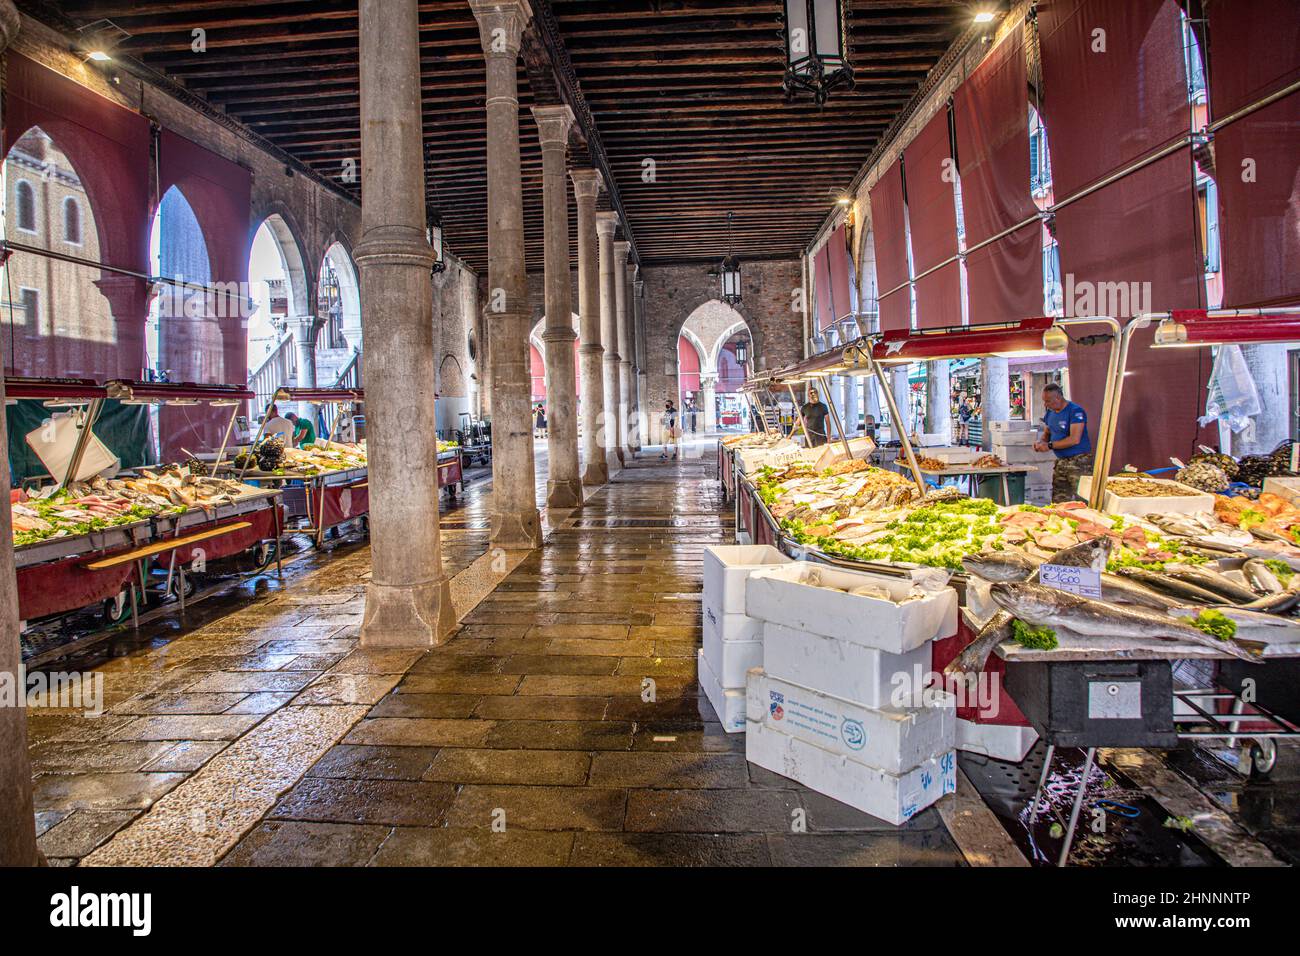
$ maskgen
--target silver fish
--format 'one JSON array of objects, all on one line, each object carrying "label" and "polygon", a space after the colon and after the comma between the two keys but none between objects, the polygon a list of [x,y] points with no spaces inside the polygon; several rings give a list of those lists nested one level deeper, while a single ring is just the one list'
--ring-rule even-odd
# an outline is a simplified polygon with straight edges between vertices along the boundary
[{"label": "silver fish", "polygon": [[1030,625],[1064,629],[1083,636],[1128,638],[1143,641],[1179,641],[1200,645],[1246,661],[1257,662],[1259,657],[1233,640],[1222,641],[1184,622],[1155,611],[1132,607],[1123,607],[1082,597],[1038,584],[999,582],[990,587],[990,595],[997,605]]},{"label": "silver fish", "polygon": [[1014,616],[1003,609],[993,615],[980,630],[974,640],[955,658],[944,668],[944,674],[951,677],[962,675],[974,676],[983,671],[986,662],[993,649],[1000,643],[1011,636],[1011,629]]},{"label": "silver fish", "polygon": [[1020,551],[985,551],[964,556],[961,561],[963,567],[968,573],[989,581],[1023,581],[1029,579],[1037,570],[1040,562]]},{"label": "silver fish", "polygon": [[1191,566],[1166,567],[1164,573],[1176,580],[1186,582],[1209,591],[1234,604],[1243,604],[1255,600],[1258,596],[1251,590],[1234,582],[1222,575],[1206,568]]},{"label": "silver fish", "polygon": [[1284,590],[1282,583],[1274,572],[1269,568],[1264,560],[1260,558],[1251,558],[1244,562],[1241,569],[1247,580],[1255,590],[1263,594],[1277,594]]},{"label": "silver fish", "polygon": [[1215,592],[1188,581],[1181,580],[1146,568],[1126,567],[1119,569],[1117,573],[1122,576],[1161,593],[1174,598],[1181,603],[1205,605],[1212,605],[1224,603],[1224,598]]}]

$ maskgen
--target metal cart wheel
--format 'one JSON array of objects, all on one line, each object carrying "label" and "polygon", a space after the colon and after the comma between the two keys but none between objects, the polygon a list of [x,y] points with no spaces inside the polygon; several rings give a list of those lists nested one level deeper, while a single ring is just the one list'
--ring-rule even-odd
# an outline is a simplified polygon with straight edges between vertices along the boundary
[{"label": "metal cart wheel", "polygon": [[266,570],[276,560],[279,543],[271,539],[257,543],[252,550],[255,572],[260,572]]},{"label": "metal cart wheel", "polygon": [[1248,756],[1250,767],[1249,775],[1251,779],[1267,779],[1277,762],[1277,748],[1273,740],[1266,738],[1262,738],[1251,743],[1249,749]]},{"label": "metal cart wheel", "polygon": [[194,595],[197,590],[196,576],[190,572],[182,574],[178,572],[171,577],[170,594],[178,599],[188,599]]},{"label": "metal cart wheel", "polygon": [[132,609],[131,594],[129,589],[124,589],[114,596],[103,601],[102,608],[102,614],[107,624],[114,625],[121,624],[131,617]]}]

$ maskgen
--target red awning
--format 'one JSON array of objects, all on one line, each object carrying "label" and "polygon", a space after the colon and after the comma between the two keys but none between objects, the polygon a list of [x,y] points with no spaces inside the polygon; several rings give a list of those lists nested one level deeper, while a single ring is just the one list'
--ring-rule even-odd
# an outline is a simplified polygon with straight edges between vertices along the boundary
[{"label": "red awning", "polygon": [[4,380],[5,398],[9,400],[23,399],[46,400],[68,399],[73,400],[85,400],[102,399],[107,397],[106,387],[90,379],[67,379],[16,377],[6,376]]},{"label": "red awning", "polygon": [[164,403],[171,401],[230,402],[253,400],[257,396],[253,390],[243,386],[184,383],[149,382],[114,380],[105,384],[109,397],[126,401],[144,401]]}]

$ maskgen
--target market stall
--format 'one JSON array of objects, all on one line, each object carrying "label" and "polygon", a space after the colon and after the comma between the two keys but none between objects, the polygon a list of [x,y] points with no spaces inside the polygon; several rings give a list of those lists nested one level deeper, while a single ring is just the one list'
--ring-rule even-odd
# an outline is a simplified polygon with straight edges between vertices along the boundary
[{"label": "market stall", "polygon": [[[1293,689],[1300,681],[1300,621],[1290,617],[1300,602],[1300,511],[1290,499],[1255,486],[1245,500],[1146,475],[1108,476],[1131,329],[1109,319],[1110,390],[1100,422],[1097,472],[1080,487],[1090,501],[1037,506],[1007,506],[924,485],[857,459],[821,470],[795,458],[736,475],[738,539],[756,544],[770,541],[787,557],[876,574],[904,575],[919,567],[946,568],[963,607],[953,633],[933,640],[931,668],[996,690],[984,705],[957,700],[958,747],[1018,762],[1038,735],[1094,753],[1097,746],[1171,746],[1181,739],[1217,739],[1246,744],[1254,772],[1268,772],[1274,758],[1273,739],[1299,734]],[[813,374],[871,374],[908,359],[1059,350],[1063,345],[1056,320],[1039,319],[988,329],[952,330],[940,339],[912,332],[876,337],[771,374],[776,382]],[[1183,313],[1164,317],[1156,348],[1241,339],[1220,315]],[[1177,661],[1203,661],[1203,686],[1176,686],[1171,674]],[[1289,316],[1274,323],[1271,340],[1300,341],[1300,322]],[[1023,587],[1035,588],[1063,606],[1009,603]],[[1226,456],[1206,455],[1187,463],[1192,480]],[[1272,691],[1268,699],[1242,693],[1241,674]],[[1104,633],[1079,636],[1089,613],[1107,622]],[[928,469],[910,466],[916,455],[903,435],[902,464],[915,477]],[[1060,857],[1068,857],[1071,826]],[[1266,333],[1254,325],[1250,341]]]},{"label": "market stall", "polygon": [[[121,462],[94,432],[100,411],[110,402],[123,406],[167,402],[235,407],[248,396],[241,390],[222,387],[144,383],[6,379],[7,402],[39,400],[46,408],[70,412],[64,420],[53,416],[24,439],[50,468],[48,479],[30,478],[10,494],[21,620],[32,620],[101,604],[109,621],[118,622],[134,614],[154,579],[153,569],[166,566],[166,594],[179,567],[182,582],[185,566],[206,568],[210,562],[262,547],[268,565],[279,533],[278,495],[191,470],[190,464],[120,470]],[[69,447],[64,422],[78,431]]]}]

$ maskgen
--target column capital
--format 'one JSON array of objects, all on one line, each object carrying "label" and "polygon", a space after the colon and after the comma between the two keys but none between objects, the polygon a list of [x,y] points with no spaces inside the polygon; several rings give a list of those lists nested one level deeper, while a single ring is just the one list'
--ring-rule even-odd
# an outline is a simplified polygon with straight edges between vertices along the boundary
[{"label": "column capital", "polygon": [[625,267],[626,262],[631,246],[630,242],[622,240],[613,241],[613,251],[616,261]]},{"label": "column capital", "polygon": [[598,211],[596,218],[596,226],[598,234],[602,236],[613,236],[619,224],[619,220],[617,212],[611,211]]},{"label": "column capital", "polygon": [[567,105],[557,105],[555,106],[535,106],[531,108],[539,133],[539,140],[542,148],[558,148],[563,149],[567,147],[569,134],[576,122],[572,109]]},{"label": "column capital", "polygon": [[532,10],[527,0],[467,0],[479,26],[481,44],[484,52],[488,57],[499,56],[517,57],[521,47],[523,31],[532,17]]},{"label": "column capital", "polygon": [[573,184],[575,197],[579,199],[594,199],[603,187],[603,178],[598,170],[590,168],[577,168],[570,171],[569,175]]}]

